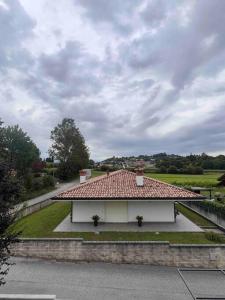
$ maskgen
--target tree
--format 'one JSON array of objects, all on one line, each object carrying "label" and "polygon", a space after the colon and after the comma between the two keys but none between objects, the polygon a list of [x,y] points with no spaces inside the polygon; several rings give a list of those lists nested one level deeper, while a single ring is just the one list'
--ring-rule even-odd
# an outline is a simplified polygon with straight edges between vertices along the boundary
[{"label": "tree", "polygon": [[33,162],[38,161],[40,156],[40,151],[27,134],[17,125],[15,126],[10,126],[3,128],[3,133],[6,150],[6,160],[13,168],[17,170],[19,174],[24,175],[26,174],[28,169],[31,168]]},{"label": "tree", "polygon": [[219,181],[218,185],[221,186],[225,186],[225,174],[224,174],[217,179]]},{"label": "tree", "polygon": [[3,123],[0,118],[0,161],[1,161],[5,159],[6,151],[4,136],[3,131],[4,133],[4,128],[2,127]]},{"label": "tree", "polygon": [[178,173],[178,169],[174,166],[170,166],[168,169],[168,173],[170,174],[174,174]]},{"label": "tree", "polygon": [[77,128],[73,119],[64,118],[61,124],[58,124],[51,132],[51,139],[53,142],[49,152],[50,156],[54,156],[55,159],[59,160],[59,164],[57,173],[58,173],[59,178],[64,179],[72,178],[77,174],[79,170],[88,166],[89,160],[89,153],[88,148],[85,144],[84,138],[80,132],[79,128]]},{"label": "tree", "polygon": [[0,163],[0,285],[4,284],[5,282],[4,278],[7,274],[9,270],[10,265],[12,264],[9,259],[10,257],[10,246],[14,243],[18,242],[18,237],[19,233],[10,231],[9,228],[14,222],[16,217],[16,213],[12,214],[12,210],[15,205],[19,202],[19,197],[22,190],[22,187],[19,180],[16,178],[15,173],[8,164],[4,163]]}]

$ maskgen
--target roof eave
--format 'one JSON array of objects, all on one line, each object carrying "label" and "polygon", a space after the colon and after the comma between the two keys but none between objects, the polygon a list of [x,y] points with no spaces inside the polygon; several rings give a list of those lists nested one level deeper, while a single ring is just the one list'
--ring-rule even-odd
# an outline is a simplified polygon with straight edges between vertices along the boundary
[{"label": "roof eave", "polygon": [[97,200],[101,201],[108,200],[148,200],[155,200],[162,201],[166,200],[181,201],[201,201],[206,199],[206,197],[191,197],[193,198],[187,197],[166,197],[162,198],[158,197],[84,197],[67,197],[65,198],[56,196],[56,197],[51,198],[51,200],[61,201],[65,201],[92,200]]}]

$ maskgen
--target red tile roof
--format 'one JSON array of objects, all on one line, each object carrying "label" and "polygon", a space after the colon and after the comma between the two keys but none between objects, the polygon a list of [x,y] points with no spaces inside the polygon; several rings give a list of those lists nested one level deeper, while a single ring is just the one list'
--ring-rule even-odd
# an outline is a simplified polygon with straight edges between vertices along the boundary
[{"label": "red tile roof", "polygon": [[144,186],[137,186],[136,181],[136,174],[125,170],[120,170],[110,173],[108,176],[107,174],[90,179],[88,181],[60,194],[52,199],[57,200],[94,200],[101,199],[99,200],[122,199],[158,199],[189,200],[196,199],[200,200],[205,198],[200,195],[190,191],[147,177],[144,177]]}]

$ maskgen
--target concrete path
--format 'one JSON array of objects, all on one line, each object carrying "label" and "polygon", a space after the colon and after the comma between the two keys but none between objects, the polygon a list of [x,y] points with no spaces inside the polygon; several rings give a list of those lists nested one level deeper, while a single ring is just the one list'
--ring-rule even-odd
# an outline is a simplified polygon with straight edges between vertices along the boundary
[{"label": "concrete path", "polygon": [[116,300],[134,300],[138,299],[155,300],[193,300],[186,287],[175,268],[167,267],[160,267],[144,265],[131,265],[95,263],[68,263],[20,258],[14,258],[16,265],[11,267],[7,280],[6,285],[0,287],[0,293],[4,293],[51,294],[56,295],[57,299],[66,300]]},{"label": "concrete path", "polygon": [[[70,182],[66,183],[62,183],[57,185],[57,189],[54,190],[48,193],[44,194],[40,196],[27,201],[26,202],[26,206],[28,207],[51,198],[66,190],[67,190],[79,184],[79,178],[76,179]],[[16,208],[17,209],[19,210],[20,209],[23,207],[24,203],[17,205]]]},{"label": "concrete path", "polygon": [[121,231],[130,232],[128,231],[137,232],[203,232],[203,230],[184,216],[182,214],[178,214],[176,223],[144,223],[142,227],[138,227],[136,223],[118,223],[120,224],[110,223],[101,224],[95,228],[92,223],[71,223],[70,219],[70,215],[68,216],[56,227],[55,232],[94,232],[99,231],[97,232],[108,231]]}]

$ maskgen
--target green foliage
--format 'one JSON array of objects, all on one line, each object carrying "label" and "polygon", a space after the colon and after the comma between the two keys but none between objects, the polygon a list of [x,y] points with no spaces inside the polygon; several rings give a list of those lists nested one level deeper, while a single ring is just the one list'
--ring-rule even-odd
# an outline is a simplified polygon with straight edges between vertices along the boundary
[{"label": "green foliage", "polygon": [[174,166],[170,166],[168,169],[168,173],[173,174],[174,174],[178,173],[178,169]]},{"label": "green foliage", "polygon": [[93,215],[92,218],[94,226],[98,226],[98,225],[100,218],[98,215]]},{"label": "green foliage", "polygon": [[49,175],[44,175],[42,178],[43,187],[45,188],[48,187],[53,187],[55,186],[55,182],[53,177]]},{"label": "green foliage", "polygon": [[55,176],[57,172],[57,168],[53,167],[52,168],[50,167],[48,168],[44,168],[43,171],[45,173],[48,175]]},{"label": "green foliage", "polygon": [[24,183],[25,188],[28,190],[32,189],[32,184],[33,178],[32,174],[28,174],[25,178]]},{"label": "green foliage", "polygon": [[225,205],[222,203],[215,201],[209,201],[205,200],[195,204],[200,207],[206,211],[209,211],[218,215],[221,217],[225,218]]},{"label": "green foliage", "polygon": [[51,190],[53,190],[55,186],[55,181],[53,177],[54,176],[49,175],[39,176],[36,175],[40,173],[34,173],[33,175],[31,174],[27,175],[24,181],[25,191],[22,195],[21,200],[22,201],[24,201],[48,192]]},{"label": "green foliage", "polygon": [[183,156],[171,154],[172,155],[168,155],[165,153],[160,154],[151,156],[155,159],[156,167],[159,168],[159,169],[163,167],[167,169],[173,166],[177,168],[179,170],[178,173],[191,174],[201,174],[203,173],[203,169],[220,170],[221,170],[225,169],[225,157],[224,155],[220,155],[216,157],[208,156],[207,154],[203,153],[200,155],[193,155]]},{"label": "green foliage", "polygon": [[89,152],[85,142],[84,138],[75,124],[74,120],[65,118],[62,123],[57,125],[51,132],[51,139],[53,143],[50,150],[50,155],[60,161],[57,172],[59,178],[65,180],[73,177],[77,174],[79,170],[88,166],[89,160]]},{"label": "green foliage", "polygon": [[206,238],[210,241],[212,241],[216,243],[224,243],[225,241],[225,239],[223,235],[221,234],[210,231],[209,232],[205,232],[205,234]]},{"label": "green foliage", "polygon": [[20,196],[22,190],[22,186],[20,182],[12,172],[11,166],[5,163],[0,163],[0,285],[5,283],[4,277],[8,272],[11,264],[9,260],[10,256],[10,245],[18,241],[17,237],[19,233],[16,231],[11,232],[9,229],[14,222],[16,217],[16,213],[12,214],[12,210],[15,205],[19,202]]},{"label": "green foliage", "polygon": [[36,145],[32,141],[28,135],[17,125],[13,126],[3,127],[2,132],[4,141],[5,153],[5,160],[9,162],[12,167],[21,175],[25,175],[30,167],[31,167],[33,162],[39,160],[40,152]]}]

